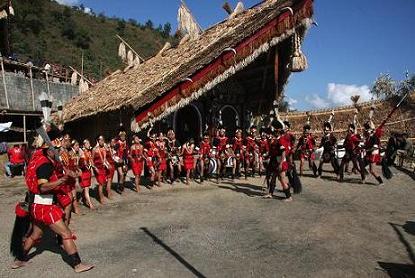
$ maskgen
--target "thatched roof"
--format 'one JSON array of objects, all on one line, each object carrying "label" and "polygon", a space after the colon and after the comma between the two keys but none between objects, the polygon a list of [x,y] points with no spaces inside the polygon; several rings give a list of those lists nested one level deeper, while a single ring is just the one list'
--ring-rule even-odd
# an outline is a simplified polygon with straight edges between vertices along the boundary
[{"label": "thatched roof", "polygon": [[[124,107],[138,111],[163,96],[170,90],[208,65],[223,54],[224,49],[237,46],[241,42],[254,35],[257,31],[282,14],[282,7],[293,7],[295,13],[293,17],[277,24],[285,24],[283,30],[277,25],[269,33],[275,32],[279,36],[292,34],[294,30],[309,23],[308,19],[312,16],[312,0],[267,0],[235,17],[224,21],[204,31],[199,38],[185,42],[174,48],[166,50],[162,55],[158,55],[148,60],[137,68],[128,70],[124,73],[120,71],[105,79],[85,93],[64,106],[64,120],[68,122],[87,117],[100,113],[118,110]],[[191,94],[199,89],[196,85],[207,85],[198,83],[193,85]],[[170,102],[161,110],[157,114],[176,103]],[[288,30],[292,30],[290,34],[285,34]],[[273,35],[270,39],[277,39]],[[270,43],[270,41],[264,41],[263,43]],[[245,53],[250,55],[253,53]]]}]

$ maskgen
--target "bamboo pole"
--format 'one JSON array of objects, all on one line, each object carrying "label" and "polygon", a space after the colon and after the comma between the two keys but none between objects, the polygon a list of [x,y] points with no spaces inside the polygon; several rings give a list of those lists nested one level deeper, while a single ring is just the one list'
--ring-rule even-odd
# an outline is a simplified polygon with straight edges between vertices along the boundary
[{"label": "bamboo pole", "polygon": [[34,111],[35,109],[35,99],[34,92],[33,77],[33,73],[32,68],[30,65],[29,70],[30,84],[32,99],[32,105]]},{"label": "bamboo pole", "polygon": [[45,71],[46,80],[47,86],[47,90],[49,98],[51,96],[50,92],[49,81],[48,73],[49,72]]},{"label": "bamboo pole", "polygon": [[84,70],[84,54],[82,50],[81,63],[81,73],[83,76]]},{"label": "bamboo pole", "polygon": [[4,89],[6,101],[6,105],[9,110],[10,107],[8,97],[6,82],[5,77],[5,73],[3,61],[3,57],[1,53],[0,54],[0,59],[2,75]]},{"label": "bamboo pole", "polygon": [[23,129],[24,143],[27,143],[27,138],[26,123],[26,115],[23,115]]},{"label": "bamboo pole", "polygon": [[130,45],[120,36],[117,34],[116,33],[116,37],[122,41],[133,53],[143,61],[145,61]]},{"label": "bamboo pole", "polygon": [[75,72],[82,78],[86,81],[91,85],[93,86],[93,83],[83,76],[83,74],[79,73],[77,70],[70,66],[68,67],[73,70]]}]

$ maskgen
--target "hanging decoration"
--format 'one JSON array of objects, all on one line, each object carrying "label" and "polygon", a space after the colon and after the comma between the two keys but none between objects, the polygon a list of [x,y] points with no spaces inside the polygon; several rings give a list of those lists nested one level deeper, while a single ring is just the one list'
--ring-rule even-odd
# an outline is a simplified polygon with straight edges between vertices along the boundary
[{"label": "hanging decoration", "polygon": [[123,61],[126,60],[127,56],[126,47],[124,43],[125,42],[121,42],[118,49],[118,55]]},{"label": "hanging decoration", "polygon": [[134,64],[134,55],[132,51],[130,50],[128,50],[127,55],[127,61],[126,61],[128,66],[133,66]]},{"label": "hanging decoration", "polygon": [[308,64],[306,56],[303,53],[301,49],[301,39],[299,35],[298,36],[298,31],[296,30],[293,36],[293,44],[294,52],[292,56],[291,55],[290,68],[291,72],[300,72],[304,71],[308,68]]},{"label": "hanging decoration", "polygon": [[76,72],[73,72],[71,76],[71,85],[76,85],[77,83],[77,78],[78,76]]}]

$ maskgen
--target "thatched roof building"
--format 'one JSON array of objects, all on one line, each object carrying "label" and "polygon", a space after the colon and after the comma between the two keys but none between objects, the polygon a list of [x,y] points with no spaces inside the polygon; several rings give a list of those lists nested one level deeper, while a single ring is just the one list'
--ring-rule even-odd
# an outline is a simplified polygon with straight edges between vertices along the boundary
[{"label": "thatched roof building", "polygon": [[[64,107],[64,120],[71,126],[82,126],[83,121],[95,123],[110,112],[125,123],[125,118],[129,117],[133,131],[148,127],[149,122],[153,123],[162,119],[212,90],[219,84],[228,80],[253,64],[257,59],[262,59],[266,64],[258,65],[266,69],[266,73],[258,67],[257,71],[265,78],[264,82],[275,84],[269,91],[274,91],[266,98],[267,104],[271,103],[276,94],[280,93],[289,76],[288,63],[293,51],[291,39],[295,33],[302,40],[307,29],[312,24],[313,6],[313,0],[267,0],[241,13],[207,29],[198,37],[182,43],[175,47],[168,49],[146,61],[136,68],[117,72],[103,80],[87,92],[81,95]],[[276,58],[268,56],[264,58],[264,54],[272,52]]]}]

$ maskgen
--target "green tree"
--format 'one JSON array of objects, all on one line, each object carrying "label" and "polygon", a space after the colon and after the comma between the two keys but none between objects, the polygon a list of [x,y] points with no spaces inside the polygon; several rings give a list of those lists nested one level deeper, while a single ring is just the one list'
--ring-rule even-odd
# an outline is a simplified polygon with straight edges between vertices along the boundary
[{"label": "green tree", "polygon": [[171,24],[168,22],[166,23],[165,23],[163,27],[163,31],[162,33],[163,37],[167,37],[170,36],[170,35],[172,28]]},{"label": "green tree", "polygon": [[150,20],[149,20],[145,23],[145,27],[149,29],[153,29],[154,27],[154,25],[152,21]]}]

